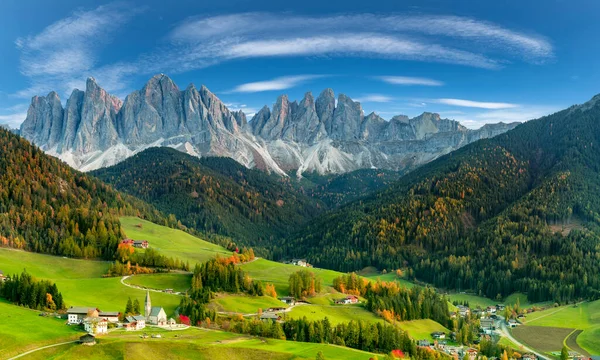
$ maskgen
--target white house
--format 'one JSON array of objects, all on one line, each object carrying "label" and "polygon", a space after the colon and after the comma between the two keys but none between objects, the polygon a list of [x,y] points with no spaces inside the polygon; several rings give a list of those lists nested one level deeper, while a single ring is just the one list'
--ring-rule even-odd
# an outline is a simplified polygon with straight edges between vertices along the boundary
[{"label": "white house", "polygon": [[81,324],[86,317],[98,317],[99,313],[98,309],[94,308],[86,307],[72,307],[67,310],[68,320],[68,324]]},{"label": "white house", "polygon": [[145,326],[146,320],[144,316],[139,315],[135,316],[127,316],[124,322],[124,327],[125,327],[127,331],[138,330],[145,328]]},{"label": "white house", "polygon": [[83,321],[85,331],[91,334],[96,335],[104,334],[108,333],[108,321],[102,318],[98,317],[86,317]]}]

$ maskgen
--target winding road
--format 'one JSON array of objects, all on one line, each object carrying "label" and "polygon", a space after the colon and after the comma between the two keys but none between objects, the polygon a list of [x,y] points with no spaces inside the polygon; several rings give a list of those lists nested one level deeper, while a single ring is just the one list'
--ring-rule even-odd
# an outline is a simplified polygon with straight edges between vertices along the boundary
[{"label": "winding road", "polygon": [[507,337],[513,343],[521,348],[526,351],[534,354],[540,358],[546,360],[551,360],[550,358],[530,348],[513,337],[506,325],[505,319],[501,318],[500,324],[500,330],[503,336]]}]

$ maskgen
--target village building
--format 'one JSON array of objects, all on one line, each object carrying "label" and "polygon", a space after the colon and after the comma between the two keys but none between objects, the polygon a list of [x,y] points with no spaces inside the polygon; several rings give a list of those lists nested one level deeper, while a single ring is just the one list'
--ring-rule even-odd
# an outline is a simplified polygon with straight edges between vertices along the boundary
[{"label": "village building", "polygon": [[162,307],[152,307],[151,302],[149,291],[147,291],[145,302],[145,316],[147,324],[156,325],[167,325],[167,317],[166,313]]},{"label": "village building", "polygon": [[294,297],[283,297],[279,300],[288,305],[295,305],[296,301]]},{"label": "village building", "polygon": [[135,242],[134,240],[133,246],[137,248],[141,248],[146,249],[149,247],[149,244],[147,240],[136,240]]},{"label": "village building", "polygon": [[127,331],[131,331],[144,329],[145,327],[146,319],[145,317],[140,315],[135,315],[137,316],[130,316],[126,317],[123,325]]},{"label": "village building", "polygon": [[350,295],[345,298],[336,300],[335,303],[338,304],[356,304],[359,302],[359,298],[358,297],[353,295]]},{"label": "village building", "polygon": [[134,241],[135,240],[131,239],[128,238],[123,240],[122,239],[121,244],[125,245],[132,246],[134,245]]},{"label": "village building", "polygon": [[294,265],[304,267],[308,267],[309,265],[306,259],[292,259],[291,263]]},{"label": "village building", "polygon": [[281,320],[281,316],[278,315],[274,313],[265,313],[260,316],[260,320],[265,321],[267,321],[276,322]]},{"label": "village building", "polygon": [[122,314],[119,312],[108,312],[100,311],[98,315],[99,317],[104,319],[110,323],[117,323],[119,320],[119,316]]},{"label": "village building", "polygon": [[519,323],[515,320],[514,319],[510,319],[508,322],[508,326],[511,328],[513,328],[517,326],[518,324]]},{"label": "village building", "polygon": [[481,319],[480,322],[481,329],[484,334],[491,335],[495,329],[494,321],[491,319]]},{"label": "village building", "polygon": [[432,338],[438,340],[444,339],[446,338],[446,334],[443,332],[435,332],[431,333]]},{"label": "village building", "polygon": [[99,310],[95,308],[87,307],[71,307],[67,310],[68,320],[68,324],[81,324],[86,317],[99,317]]},{"label": "village building", "polygon": [[417,346],[422,347],[430,347],[431,345],[430,341],[428,340],[422,339],[424,340],[418,340],[417,342]]},{"label": "village building", "polygon": [[476,349],[471,348],[469,349],[468,349],[466,353],[468,357],[469,360],[474,360],[478,357],[477,356],[478,353]]},{"label": "village building", "polygon": [[531,353],[527,353],[522,355],[522,360],[537,360],[537,356],[535,354]]},{"label": "village building", "polygon": [[461,317],[464,317],[470,314],[470,309],[467,307],[463,305],[457,305],[458,312]]},{"label": "village building", "polygon": [[2,270],[0,270],[0,282],[3,282],[7,280],[7,278],[4,274]]},{"label": "village building", "polygon": [[96,344],[96,339],[94,335],[89,333],[80,337],[79,342],[80,344],[85,345],[91,346]]},{"label": "village building", "polygon": [[169,326],[173,326],[177,325],[176,320],[173,318],[169,318],[167,322],[167,323]]},{"label": "village building", "polygon": [[498,304],[496,305],[497,311],[503,311],[505,309],[505,305],[503,304]]},{"label": "village building", "polygon": [[108,333],[108,321],[99,317],[95,316],[91,316],[83,319],[84,328],[86,332],[95,335],[99,335]]},{"label": "village building", "polygon": [[495,314],[497,311],[497,307],[495,306],[488,306],[486,310],[489,314]]}]

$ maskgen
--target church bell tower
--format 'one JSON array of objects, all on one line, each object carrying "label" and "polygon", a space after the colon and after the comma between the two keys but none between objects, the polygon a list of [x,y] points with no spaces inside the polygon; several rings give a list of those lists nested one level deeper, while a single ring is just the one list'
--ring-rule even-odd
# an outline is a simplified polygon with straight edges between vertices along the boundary
[{"label": "church bell tower", "polygon": [[149,291],[148,289],[147,292],[145,300],[145,311],[144,316],[148,319],[150,315],[152,307],[151,305],[151,301]]}]

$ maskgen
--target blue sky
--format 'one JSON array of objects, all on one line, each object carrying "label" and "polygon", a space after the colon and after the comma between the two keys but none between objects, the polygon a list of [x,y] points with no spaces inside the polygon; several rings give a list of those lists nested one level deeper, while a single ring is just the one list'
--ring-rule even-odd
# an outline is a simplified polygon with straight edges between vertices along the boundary
[{"label": "blue sky", "polygon": [[386,119],[398,114],[416,116],[424,111],[435,112],[474,128],[489,122],[529,120],[587,100],[600,91],[600,20],[600,2],[592,0],[473,1],[377,1],[313,1],[125,1],[109,2],[85,0],[67,1],[1,0],[0,12],[0,122],[17,127],[25,117],[31,97],[56,90],[64,103],[74,88],[84,89],[86,77],[92,76],[107,90],[123,99],[130,92],[141,87],[155,73],[166,73],[183,89],[190,83],[205,85],[233,109],[242,109],[250,115],[264,105],[272,105],[278,95],[284,93],[299,101],[307,90],[316,95],[328,86],[361,102],[366,113],[374,111]]}]

